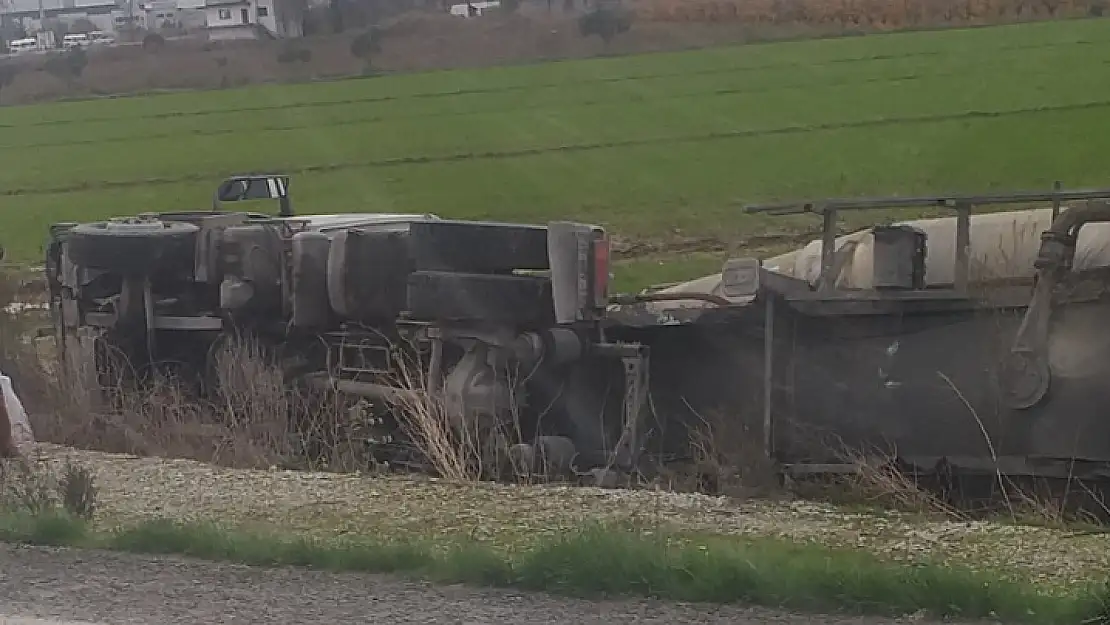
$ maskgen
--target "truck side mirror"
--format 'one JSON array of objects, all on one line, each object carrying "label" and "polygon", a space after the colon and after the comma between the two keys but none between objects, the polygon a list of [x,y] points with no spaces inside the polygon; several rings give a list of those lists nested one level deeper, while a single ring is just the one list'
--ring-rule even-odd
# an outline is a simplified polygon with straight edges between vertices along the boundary
[{"label": "truck side mirror", "polygon": [[217,199],[222,202],[237,201],[245,199],[248,190],[248,186],[247,182],[241,179],[226,180],[220,185],[217,191]]},{"label": "truck side mirror", "polygon": [[292,209],[289,197],[289,177],[280,175],[259,175],[255,176],[245,175],[231,178],[220,184],[216,191],[213,203],[213,211],[218,210],[220,202],[230,202],[265,199],[278,200],[281,216],[292,216]]}]

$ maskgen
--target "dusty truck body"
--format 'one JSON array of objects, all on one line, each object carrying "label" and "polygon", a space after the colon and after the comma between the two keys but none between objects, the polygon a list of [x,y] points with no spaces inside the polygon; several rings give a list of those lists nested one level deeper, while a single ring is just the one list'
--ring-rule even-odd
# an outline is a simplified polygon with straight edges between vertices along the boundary
[{"label": "dusty truck body", "polygon": [[[762,261],[751,297],[728,300],[729,272],[667,288],[609,308],[608,322],[622,329],[611,335],[651,346],[652,403],[657,412],[672,417],[671,447],[684,437],[681,433],[706,421],[732,425],[729,436],[745,436],[756,442],[749,450],[766,455],[787,473],[804,474],[852,471],[859,454],[880,453],[922,473],[948,471],[1052,477],[1105,477],[1110,475],[1110,423],[1102,412],[1110,402],[1110,336],[1103,325],[1110,308],[1110,205],[1110,190],[842,200],[748,207],[753,213],[812,214],[823,220],[824,236],[801,249]],[[952,216],[875,227],[836,237],[836,218],[849,210],[946,207]],[[974,214],[977,206],[1041,204],[1041,208]]]},{"label": "dusty truck body", "polygon": [[[880,451],[920,471],[958,470],[1052,476],[1099,476],[1110,471],[1110,425],[1098,410],[1109,403],[1110,334],[1100,331],[1110,274],[1110,190],[825,201],[751,208],[758,212],[815,214],[823,220],[823,237],[802,249],[769,259],[731,258],[720,274],[653,292],[622,296],[608,294],[608,242],[601,227],[563,222],[540,226],[447,220],[431,215],[358,214],[293,216],[284,176],[246,176],[225,181],[209,211],[161,214],[94,224],[59,224],[53,228],[46,266],[59,345],[73,375],[97,374],[102,387],[110,354],[123,354],[133,371],[175,364],[209,380],[213,349],[226,337],[248,334],[271,346],[290,383],[337,393],[353,404],[393,405],[414,388],[397,384],[394,358],[398,344],[421,373],[420,392],[440,399],[453,424],[513,424],[516,445],[570,445],[576,471],[598,466],[648,472],[661,460],[695,457],[702,427],[710,424],[720,449],[768,460],[790,474],[852,470],[851,454]],[[848,210],[947,206],[953,216],[877,227],[836,238],[836,218]],[[220,202],[262,198],[279,200],[279,216],[221,209]],[[1046,204],[1038,209],[975,214],[976,206]]]},{"label": "dusty truck body", "polygon": [[[607,302],[608,242],[603,228],[562,222],[542,226],[448,220],[432,215],[386,214],[292,215],[288,178],[277,174],[230,178],[217,189],[211,210],[156,214],[84,224],[58,224],[52,228],[46,266],[58,342],[69,373],[95,389],[114,388],[120,375],[141,381],[147,371],[167,369],[218,387],[212,354],[229,337],[251,336],[280,365],[289,384],[341,396],[353,409],[395,408],[417,392],[437,396],[451,423],[490,429],[510,422],[517,444],[570,445],[608,464],[630,465],[634,439],[622,438],[626,384],[633,395],[648,361],[642,345],[608,342],[601,324]],[[602,397],[575,389],[589,384],[594,370],[617,371],[616,386]],[[278,215],[224,209],[226,203],[253,199],[276,199],[281,207]],[[613,395],[615,403],[586,406],[582,401],[603,401]]]}]

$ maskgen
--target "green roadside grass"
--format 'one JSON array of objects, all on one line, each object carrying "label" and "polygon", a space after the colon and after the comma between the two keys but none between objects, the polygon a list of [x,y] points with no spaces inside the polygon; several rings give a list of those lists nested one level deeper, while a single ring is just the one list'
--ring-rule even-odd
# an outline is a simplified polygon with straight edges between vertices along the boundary
[{"label": "green roadside grass", "polygon": [[924,564],[913,566],[891,564],[861,552],[838,550],[771,539],[727,539],[640,531],[630,526],[590,525],[522,550],[506,554],[472,544],[405,544],[368,537],[324,540],[272,532],[229,531],[213,525],[157,520],[101,532],[83,522],[62,514],[0,514],[0,541],[19,544],[104,549],[138,554],[173,555],[258,566],[298,566],[330,571],[392,574],[438,582],[541,591],[580,597],[639,596],[687,602],[740,603],[801,611],[885,615],[924,614],[934,618],[993,619],[1008,623],[1107,623],[1106,590],[1100,585],[1072,589],[1067,595],[1048,595],[1027,584],[1003,581],[991,574]]}]

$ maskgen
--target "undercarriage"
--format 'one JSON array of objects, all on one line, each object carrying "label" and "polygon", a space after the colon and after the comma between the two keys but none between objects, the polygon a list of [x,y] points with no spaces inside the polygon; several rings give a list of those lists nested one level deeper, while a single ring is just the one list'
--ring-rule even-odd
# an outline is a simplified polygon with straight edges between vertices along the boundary
[{"label": "undercarriage", "polygon": [[[1110,301],[1110,190],[1064,191],[1054,192],[819,201],[749,208],[775,214],[814,213],[822,218],[822,237],[800,250],[765,260],[729,259],[718,276],[621,297],[608,293],[609,253],[604,229],[559,221],[540,226],[445,220],[431,215],[293,215],[285,196],[281,216],[221,211],[152,215],[95,224],[58,224],[52,234],[47,264],[59,347],[73,379],[103,398],[123,380],[142,381],[153,371],[177,373],[201,397],[218,396],[230,377],[215,354],[244,342],[281,375],[283,389],[315,398],[365,450],[369,461],[438,472],[427,432],[469,441],[477,474],[492,478],[524,474],[614,483],[614,475],[653,477],[663,463],[711,461],[743,475],[759,464],[791,478],[858,472],[860,455],[885,457],[903,472],[950,487],[964,476],[1102,480],[1110,476],[1110,425],[1098,415],[1110,397],[1105,384],[1110,348],[1100,324]],[[849,210],[945,207],[953,216],[873,227],[837,238],[836,219]],[[216,194],[221,201],[280,196],[289,188],[269,175],[227,181]],[[973,214],[975,207],[1050,202],[1051,208]],[[305,445],[325,448],[336,443],[322,434]],[[1014,250],[997,252],[1000,240]]]},{"label": "undercarriage", "polygon": [[[328,399],[332,411],[342,416],[344,436],[356,431],[370,461],[410,466],[427,463],[427,428],[473,439],[483,476],[504,474],[506,459],[516,462],[511,472],[582,474],[601,467],[626,473],[640,470],[649,350],[640,343],[608,340],[602,325],[608,294],[608,243],[602,228],[561,222],[540,226],[452,221],[429,215],[272,216],[215,210],[207,212],[144,215],[90,224],[59,224],[53,228],[47,266],[58,344],[69,371],[94,400],[112,401],[112,394],[170,375],[202,401],[215,401],[234,377],[226,364],[243,365],[243,349],[279,373],[288,392]],[[224,202],[276,194],[289,214],[288,182],[271,175],[225,181],[216,194]],[[306,446],[329,445],[316,435]]]}]

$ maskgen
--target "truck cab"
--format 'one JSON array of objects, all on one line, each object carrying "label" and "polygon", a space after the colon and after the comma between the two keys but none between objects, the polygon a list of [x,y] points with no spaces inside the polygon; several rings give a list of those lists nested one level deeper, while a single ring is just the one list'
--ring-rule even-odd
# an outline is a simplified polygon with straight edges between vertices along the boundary
[{"label": "truck cab", "polygon": [[[591,386],[580,401],[557,389],[599,362],[614,364],[618,373],[647,358],[641,346],[607,343],[602,324],[608,302],[609,242],[602,227],[564,222],[535,225],[453,220],[430,214],[353,213],[296,215],[289,196],[289,178],[278,174],[253,174],[231,177],[216,188],[210,210],[152,213],[85,224],[54,224],[46,261],[59,346],[71,372],[96,372],[88,388],[112,386],[104,375],[122,370],[137,372],[136,381],[167,363],[177,363],[212,386],[212,349],[230,337],[247,335],[264,346],[291,384],[381,404],[406,395],[399,386],[398,353],[423,372],[421,393],[437,396],[454,423],[508,424],[531,437],[551,433],[592,446],[600,417],[582,420],[584,403],[602,400]],[[275,212],[227,210],[254,199],[276,202]],[[123,355],[128,366],[113,365],[105,354]]]}]

